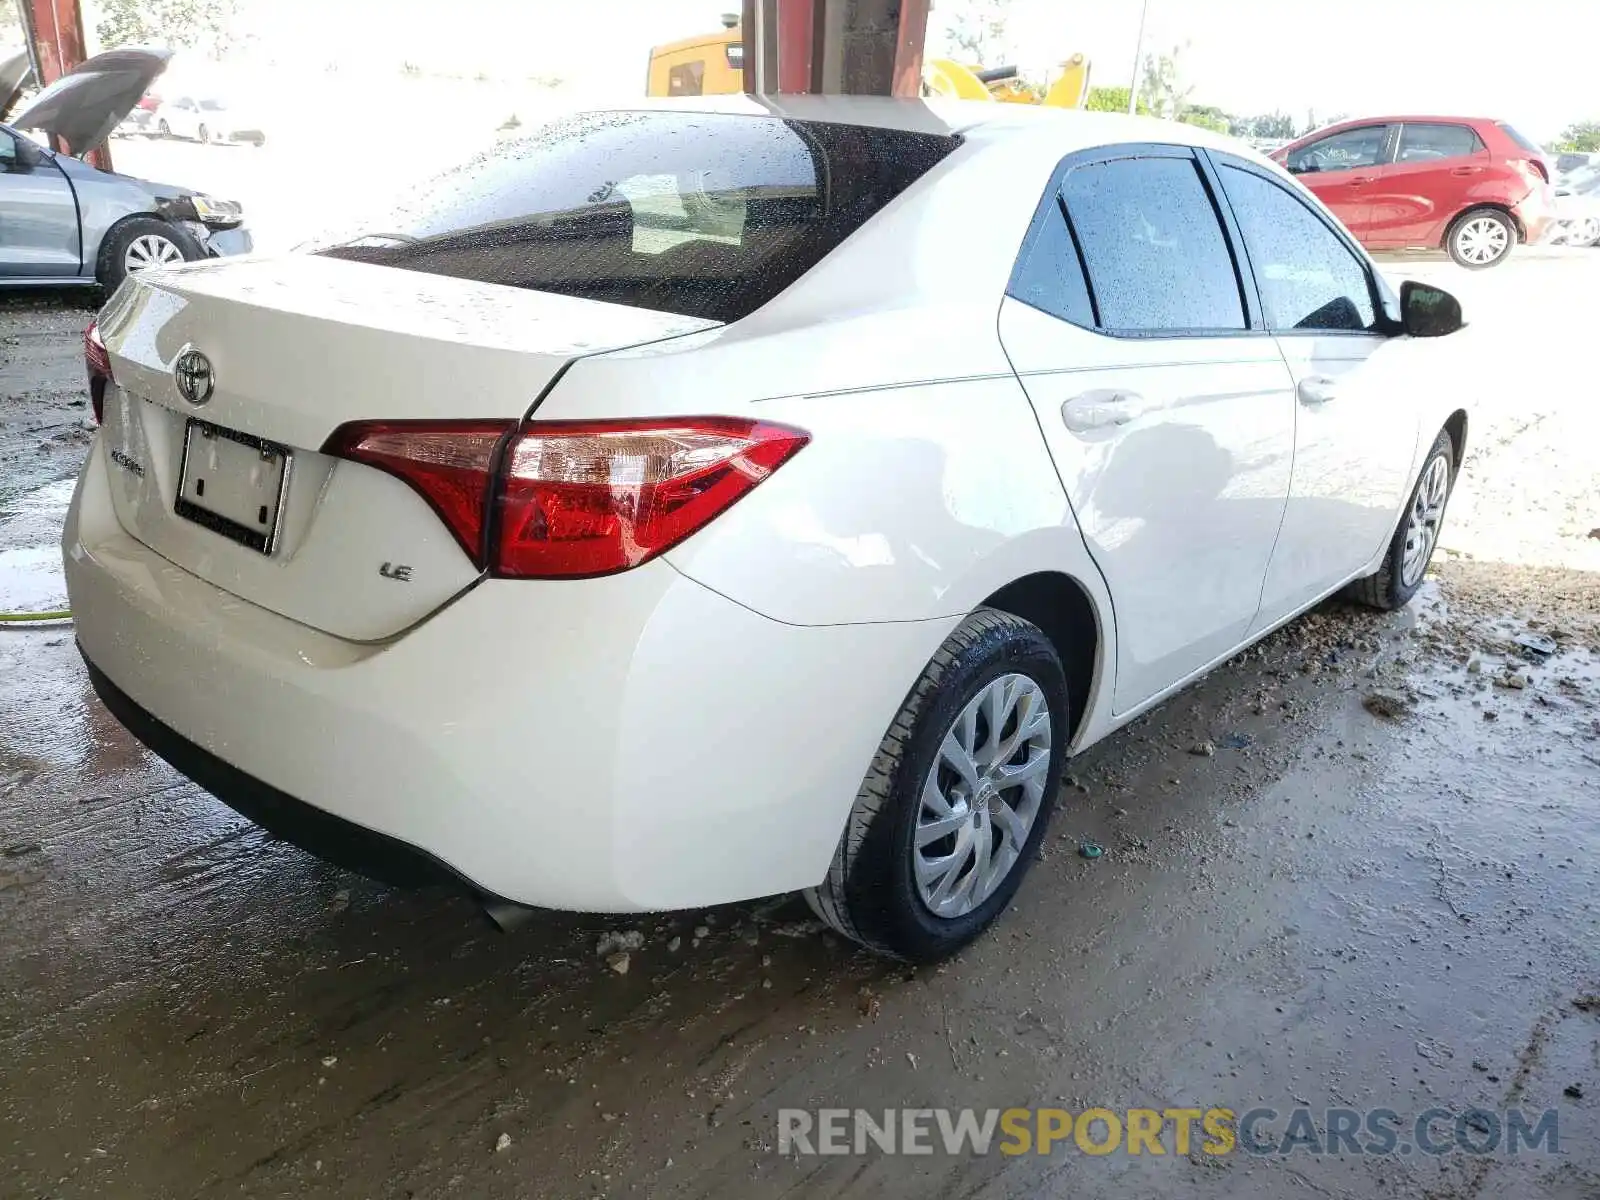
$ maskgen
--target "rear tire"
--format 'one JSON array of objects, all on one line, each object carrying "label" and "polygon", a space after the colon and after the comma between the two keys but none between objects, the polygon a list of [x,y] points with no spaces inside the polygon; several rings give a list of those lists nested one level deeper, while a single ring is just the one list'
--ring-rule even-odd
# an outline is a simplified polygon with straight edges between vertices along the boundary
[{"label": "rear tire", "polygon": [[1456,263],[1468,270],[1483,270],[1503,263],[1510,255],[1518,239],[1517,230],[1511,218],[1501,210],[1490,208],[1479,208],[1466,211],[1452,223],[1446,236],[1446,249]]},{"label": "rear tire", "polygon": [[171,130],[167,121],[163,119],[158,122],[158,135],[162,138],[169,138],[171,135]]},{"label": "rear tire", "polygon": [[941,960],[978,936],[1008,904],[1035,858],[1053,807],[1070,727],[1065,673],[1054,649],[1037,626],[999,610],[981,609],[967,617],[940,647],[906,698],[865,777],[824,882],[803,894],[815,913],[837,932],[878,952],[918,962]]},{"label": "rear tire", "polygon": [[202,143],[209,143],[210,137],[208,127],[203,123],[198,126],[197,133],[197,140]]},{"label": "rear tire", "polygon": [[1447,432],[1441,432],[1429,452],[1379,570],[1371,576],[1354,581],[1346,590],[1347,597],[1382,611],[1396,611],[1410,601],[1420,586],[1437,543],[1456,472],[1454,443]]}]

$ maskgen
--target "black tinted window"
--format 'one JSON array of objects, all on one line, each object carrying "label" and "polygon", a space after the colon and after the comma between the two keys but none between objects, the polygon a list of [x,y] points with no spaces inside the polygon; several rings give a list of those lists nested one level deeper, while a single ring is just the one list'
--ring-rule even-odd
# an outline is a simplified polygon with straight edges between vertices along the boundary
[{"label": "black tinted window", "polygon": [[1010,293],[1018,299],[1053,315],[1083,326],[1094,326],[1094,319],[1088,292],[1081,265],[1058,200],[1053,194],[1044,218],[1016,274]]},{"label": "black tinted window", "polygon": [[1284,187],[1251,172],[1223,164],[1220,174],[1254,270],[1268,326],[1280,330],[1367,330],[1375,325],[1375,307],[1365,266],[1320,219]]},{"label": "black tinted window", "polygon": [[727,321],[743,317],[790,285],[958,145],[959,138],[893,130],[720,114],[627,112],[582,114],[490,151],[436,181],[387,215],[363,224],[368,234],[322,252],[361,261]]},{"label": "black tinted window", "polygon": [[1234,266],[1212,203],[1193,161],[1185,158],[1137,158],[1089,164],[1070,171],[1063,189],[1067,210],[1081,245],[1102,327],[1114,330],[1240,330],[1246,325]]},{"label": "black tinted window", "polygon": [[1287,167],[1291,172],[1300,173],[1349,169],[1376,165],[1381,161],[1387,132],[1387,126],[1377,125],[1343,131],[1318,140],[1291,152],[1287,157]]},{"label": "black tinted window", "polygon": [[1484,147],[1473,129],[1464,126],[1408,123],[1402,127],[1398,146],[1397,161],[1403,163],[1423,162],[1440,159],[1470,156]]}]

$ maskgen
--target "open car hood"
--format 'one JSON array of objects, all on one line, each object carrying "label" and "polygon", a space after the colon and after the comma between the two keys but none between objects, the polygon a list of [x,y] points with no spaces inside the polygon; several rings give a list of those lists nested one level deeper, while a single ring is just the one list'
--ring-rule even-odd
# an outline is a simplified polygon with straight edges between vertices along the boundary
[{"label": "open car hood", "polygon": [[106,52],[88,59],[38,93],[9,123],[19,128],[39,130],[65,140],[72,154],[79,157],[100,146],[167,66],[171,51],[120,49]]},{"label": "open car hood", "polygon": [[31,81],[32,75],[31,64],[27,52],[23,51],[15,56],[0,62],[0,122],[5,121],[8,113],[15,103],[23,88]]}]

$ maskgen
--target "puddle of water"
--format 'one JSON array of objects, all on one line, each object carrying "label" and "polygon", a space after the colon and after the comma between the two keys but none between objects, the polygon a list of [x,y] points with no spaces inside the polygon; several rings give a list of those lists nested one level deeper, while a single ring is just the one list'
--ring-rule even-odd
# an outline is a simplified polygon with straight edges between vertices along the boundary
[{"label": "puddle of water", "polygon": [[0,613],[49,611],[67,607],[67,598],[62,569],[61,554],[58,547],[52,545],[0,551]]},{"label": "puddle of water", "polygon": [[65,517],[75,485],[74,478],[49,484],[31,491],[0,507],[0,551],[49,546],[58,546]]},{"label": "puddle of water", "polygon": [[35,612],[63,608],[67,603],[59,544],[61,531],[74,486],[72,479],[44,486],[20,497],[0,515],[0,612]]}]

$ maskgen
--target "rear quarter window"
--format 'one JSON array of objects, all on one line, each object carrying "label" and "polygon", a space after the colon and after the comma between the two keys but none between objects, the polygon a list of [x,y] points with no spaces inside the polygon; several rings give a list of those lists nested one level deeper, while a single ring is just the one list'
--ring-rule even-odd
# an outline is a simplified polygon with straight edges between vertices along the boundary
[{"label": "rear quarter window", "polygon": [[585,113],[493,150],[441,178],[366,227],[370,232],[319,252],[328,256],[587,298],[728,322],[744,317],[783,291],[955,149],[959,136],[755,116],[664,112]]},{"label": "rear quarter window", "polygon": [[1541,156],[1545,153],[1539,145],[1524,135],[1508,122],[1497,122],[1498,126],[1518,147],[1531,154]]}]

